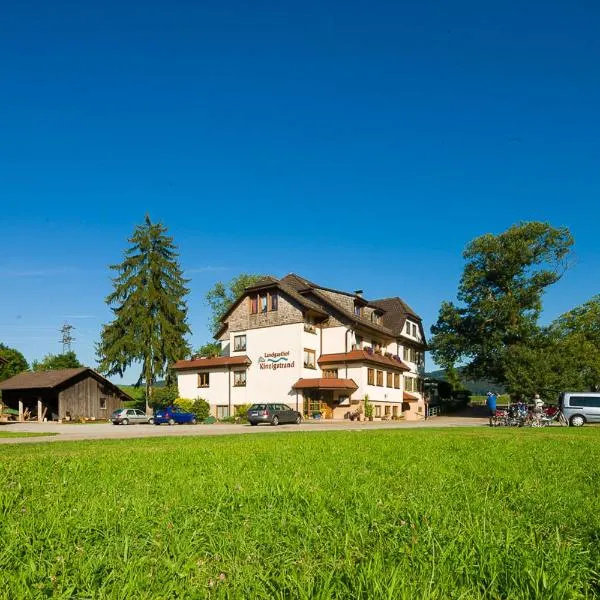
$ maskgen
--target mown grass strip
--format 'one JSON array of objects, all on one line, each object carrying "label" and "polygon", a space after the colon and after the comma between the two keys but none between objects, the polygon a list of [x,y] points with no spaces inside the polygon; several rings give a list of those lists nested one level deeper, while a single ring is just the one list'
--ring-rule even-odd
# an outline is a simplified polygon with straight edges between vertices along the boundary
[{"label": "mown grass strip", "polygon": [[0,431],[0,438],[17,438],[38,437],[42,437],[55,436],[58,434],[54,432],[18,432]]}]

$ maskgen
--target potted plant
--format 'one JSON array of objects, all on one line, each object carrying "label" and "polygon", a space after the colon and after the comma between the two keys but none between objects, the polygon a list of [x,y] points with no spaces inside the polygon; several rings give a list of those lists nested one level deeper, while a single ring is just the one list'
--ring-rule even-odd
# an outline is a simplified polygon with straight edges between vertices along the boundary
[{"label": "potted plant", "polygon": [[364,412],[365,416],[369,421],[373,421],[374,408],[372,403],[369,401],[369,397],[367,393],[364,398]]}]

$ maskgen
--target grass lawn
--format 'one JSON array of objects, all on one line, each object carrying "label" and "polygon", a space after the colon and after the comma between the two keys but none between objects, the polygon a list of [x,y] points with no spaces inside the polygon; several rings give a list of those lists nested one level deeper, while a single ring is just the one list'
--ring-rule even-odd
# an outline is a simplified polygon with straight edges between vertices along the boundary
[{"label": "grass lawn", "polygon": [[240,598],[363,599],[594,598],[600,595],[600,429],[481,429],[465,429],[316,432],[204,438],[172,438],[3,446],[0,467],[0,598]]},{"label": "grass lawn", "polygon": [[58,433],[46,432],[16,432],[4,431],[0,430],[0,438],[14,438],[37,437],[41,437],[54,436]]}]

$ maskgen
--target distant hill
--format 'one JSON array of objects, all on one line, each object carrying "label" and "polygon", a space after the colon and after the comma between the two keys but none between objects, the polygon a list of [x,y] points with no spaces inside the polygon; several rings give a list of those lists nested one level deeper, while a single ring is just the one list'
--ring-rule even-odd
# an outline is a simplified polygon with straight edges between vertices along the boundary
[{"label": "distant hill", "polygon": [[[494,391],[499,394],[504,394],[506,390],[505,390],[504,386],[494,383],[484,379],[468,380],[461,375],[461,368],[457,369],[459,374],[461,383],[464,388],[469,390],[474,395],[484,395],[489,391]],[[438,370],[424,374],[428,378],[447,381],[445,370]]]}]

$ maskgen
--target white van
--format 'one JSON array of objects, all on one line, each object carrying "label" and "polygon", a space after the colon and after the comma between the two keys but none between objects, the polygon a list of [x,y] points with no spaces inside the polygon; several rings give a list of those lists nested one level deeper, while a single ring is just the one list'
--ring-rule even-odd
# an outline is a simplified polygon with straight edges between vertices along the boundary
[{"label": "white van", "polygon": [[559,403],[559,407],[562,411],[569,425],[576,427],[582,426],[586,423],[600,423],[600,392],[564,392],[560,394]]}]

